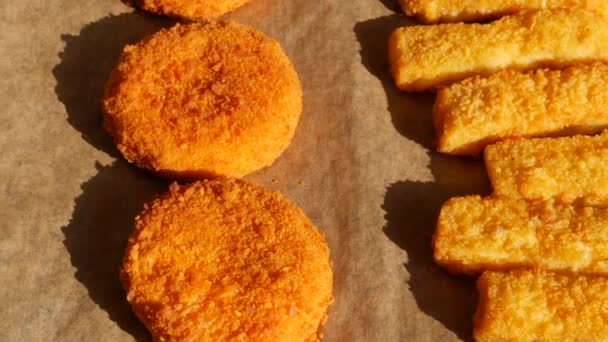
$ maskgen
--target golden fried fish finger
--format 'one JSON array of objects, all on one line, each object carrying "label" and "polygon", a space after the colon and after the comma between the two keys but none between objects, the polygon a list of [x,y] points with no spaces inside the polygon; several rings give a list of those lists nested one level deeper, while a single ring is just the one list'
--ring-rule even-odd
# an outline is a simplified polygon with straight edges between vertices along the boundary
[{"label": "golden fried fish finger", "polygon": [[562,70],[541,69],[529,72],[502,71],[487,77],[474,77],[440,90],[433,108],[433,116],[437,140],[437,148],[440,152],[457,155],[475,155],[481,152],[486,145],[505,138],[521,136],[527,137],[579,133],[598,133],[608,126],[608,65],[600,62],[589,64],[575,65]]},{"label": "golden fried fish finger", "polygon": [[526,10],[552,9],[563,8],[577,8],[597,11],[605,14],[606,8],[606,0],[399,0],[401,7],[406,14],[415,17],[425,23],[472,21],[484,20],[496,18],[505,15],[513,14],[519,11]]},{"label": "golden fried fish finger", "polygon": [[517,14],[486,24],[468,24],[460,23],[429,26],[423,25],[404,27],[395,30],[389,40],[389,58],[392,74],[398,87],[405,91],[423,91],[456,82],[477,74],[489,74],[505,68],[522,69],[529,69],[544,65],[562,67],[576,62],[596,60],[608,60],[608,51],[605,47],[605,43],[608,39],[608,21],[601,15],[594,12],[582,10],[543,10]]},{"label": "golden fried fish finger", "polygon": [[322,234],[298,207],[279,193],[237,179],[219,179],[180,186],[174,183],[168,193],[147,204],[136,220],[136,228],[131,234],[122,266],[121,280],[133,310],[151,332],[155,341],[300,341],[317,340],[319,326],[325,323],[327,309],[332,301],[333,276],[330,265],[328,247]]},{"label": "golden fried fish finger", "polygon": [[577,136],[556,138],[512,139],[499,142],[486,148],[484,154],[486,167],[495,195],[536,199],[541,198],[557,197],[564,201],[569,202],[579,198],[584,198],[587,202],[596,203],[608,203],[608,130],[595,136]]},{"label": "golden fried fish finger", "polygon": [[477,341],[608,341],[608,278],[596,276],[573,276],[556,274],[551,272],[519,270],[507,273],[493,272],[486,272],[478,280],[479,303],[474,318],[474,336]]},{"label": "golden fried fish finger", "polygon": [[503,271],[521,267],[539,268],[608,275],[608,208],[562,203],[554,200],[538,201],[500,197],[491,197],[467,196],[449,199],[442,207],[433,241],[434,258],[437,263],[452,273],[478,274],[485,270],[496,270]]}]

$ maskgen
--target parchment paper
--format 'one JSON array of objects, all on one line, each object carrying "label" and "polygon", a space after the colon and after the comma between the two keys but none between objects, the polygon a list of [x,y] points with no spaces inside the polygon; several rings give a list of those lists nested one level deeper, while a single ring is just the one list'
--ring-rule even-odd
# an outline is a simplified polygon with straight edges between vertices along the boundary
[{"label": "parchment paper", "polygon": [[[335,299],[325,331],[326,341],[431,341],[470,340],[475,299],[474,283],[471,279],[451,277],[432,263],[430,241],[440,204],[451,195],[487,192],[487,180],[481,161],[450,158],[431,152],[433,135],[430,113],[434,95],[408,95],[395,90],[387,70],[386,44],[389,33],[396,27],[414,22],[398,14],[394,0],[253,0],[247,5],[224,18],[249,24],[278,40],[294,62],[304,88],[304,113],[292,145],[274,165],[247,177],[251,181],[281,191],[298,203],[324,232],[331,248],[335,278]],[[133,219],[146,200],[167,189],[167,182],[150,176],[123,161],[101,127],[100,101],[103,85],[124,44],[131,43],[176,21],[137,12],[116,0],[42,1],[36,0],[6,1],[0,3],[0,213],[0,341],[150,341],[150,335],[132,314],[117,279],[117,272]]]}]

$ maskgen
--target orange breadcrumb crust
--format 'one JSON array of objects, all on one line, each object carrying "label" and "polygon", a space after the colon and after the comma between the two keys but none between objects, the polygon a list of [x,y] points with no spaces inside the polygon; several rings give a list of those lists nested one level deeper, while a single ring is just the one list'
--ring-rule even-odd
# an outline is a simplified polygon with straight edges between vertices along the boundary
[{"label": "orange breadcrumb crust", "polygon": [[523,10],[531,10],[565,8],[578,8],[606,13],[607,8],[605,0],[398,0],[403,10],[407,15],[414,16],[422,22],[430,24],[441,22],[475,21],[492,19],[505,15],[513,14]]},{"label": "orange breadcrumb crust", "polygon": [[511,139],[499,142],[486,148],[484,153],[486,167],[495,195],[530,198],[532,199],[556,197],[565,202],[571,202],[582,197],[587,202],[600,204],[604,203],[608,204],[608,130],[595,136],[578,136],[555,138]]},{"label": "orange breadcrumb crust", "polygon": [[478,280],[479,302],[474,318],[474,335],[476,341],[601,341],[608,341],[608,278],[593,276],[570,276],[541,271],[525,271],[521,270],[508,273],[486,272]]},{"label": "orange breadcrumb crust", "polygon": [[106,85],[104,104],[104,123],[124,157],[139,166],[165,177],[187,179],[221,175],[239,177],[271,164],[289,146],[299,120],[302,108],[302,89],[293,66],[277,42],[249,27],[238,24],[210,21],[176,26],[159,32],[132,46],[127,46]]},{"label": "orange breadcrumb crust", "polygon": [[422,25],[403,27],[394,31],[389,40],[389,58],[392,74],[398,87],[405,91],[423,91],[456,82],[477,74],[487,75],[505,68],[522,69],[531,69],[542,65],[562,67],[577,62],[596,60],[608,60],[608,52],[603,43],[608,40],[608,21],[601,15],[594,12],[582,10],[542,10],[521,13],[513,16],[508,16],[487,24],[469,24],[459,23],[428,26]]},{"label": "orange breadcrumb crust", "polygon": [[121,280],[134,311],[149,329],[156,341],[220,341],[224,340],[283,341],[316,340],[318,327],[325,322],[327,309],[332,301],[332,272],[330,267],[328,247],[322,235],[301,210],[280,194],[240,180],[220,179],[195,183],[185,186],[171,185],[170,192],[147,204],[136,220],[136,227],[129,240],[121,274]]},{"label": "orange breadcrumb crust", "polygon": [[571,204],[561,203],[552,199],[545,201],[538,201],[500,197],[465,196],[453,198],[447,201],[441,209],[433,242],[435,262],[454,274],[478,274],[485,270],[505,271],[517,268],[534,268],[608,275],[608,209],[576,203]]},{"label": "orange breadcrumb crust", "polygon": [[250,0],[122,0],[126,3],[156,14],[187,19],[216,17],[228,12],[232,11],[248,2]]},{"label": "orange breadcrumb crust", "polygon": [[502,71],[485,78],[474,77],[440,90],[433,108],[433,116],[437,139],[437,149],[441,152],[456,155],[477,155],[487,145],[505,138],[521,136],[525,137],[570,134],[574,132],[587,133],[598,133],[604,128],[608,127],[608,93],[605,88],[608,83],[608,66],[604,63],[599,62],[587,65],[575,65],[562,70],[541,69],[525,73],[513,71]]}]

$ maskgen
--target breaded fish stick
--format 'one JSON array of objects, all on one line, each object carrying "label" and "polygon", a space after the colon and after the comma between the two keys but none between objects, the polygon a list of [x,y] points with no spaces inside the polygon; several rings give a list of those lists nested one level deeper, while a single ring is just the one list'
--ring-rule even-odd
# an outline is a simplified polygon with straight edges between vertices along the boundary
[{"label": "breaded fish stick", "polygon": [[558,197],[563,201],[570,202],[581,197],[592,203],[608,203],[608,130],[597,136],[578,136],[555,138],[515,139],[502,141],[487,147],[484,154],[486,166],[494,191],[494,195],[499,195],[512,197],[541,198]]},{"label": "breaded fish stick", "polygon": [[608,278],[593,276],[575,276],[561,275],[549,272],[521,270],[507,273],[486,272],[477,281],[479,296],[479,302],[474,318],[474,335],[476,341],[608,341]]},{"label": "breaded fish stick", "polygon": [[389,59],[393,76],[398,87],[406,91],[422,91],[459,81],[476,74],[489,74],[505,68],[528,69],[544,65],[564,67],[575,62],[595,60],[608,60],[608,50],[604,47],[608,39],[608,21],[600,14],[583,10],[544,10],[535,12],[528,12],[506,17],[488,24],[443,24],[431,26],[420,25],[400,28],[394,31],[389,40]]},{"label": "breaded fish stick", "polygon": [[440,152],[458,155],[476,155],[487,145],[507,137],[559,135],[565,133],[598,133],[608,126],[608,65],[598,62],[588,65],[577,65],[561,70],[542,69],[531,72],[502,71],[486,78],[474,77],[440,90],[433,109],[433,116],[437,139],[437,147]]},{"label": "breaded fish stick", "polygon": [[535,201],[502,197],[491,197],[467,196],[449,199],[442,208],[433,240],[434,258],[438,264],[454,274],[464,273],[474,275],[486,270],[504,271],[524,267],[608,275],[608,208],[559,203],[551,199],[547,201]]},{"label": "breaded fish stick", "polygon": [[402,9],[407,15],[414,16],[422,22],[430,24],[441,22],[451,22],[484,20],[496,18],[505,15],[513,14],[519,11],[526,10],[552,9],[563,8],[578,8],[606,13],[606,0],[399,0]]}]

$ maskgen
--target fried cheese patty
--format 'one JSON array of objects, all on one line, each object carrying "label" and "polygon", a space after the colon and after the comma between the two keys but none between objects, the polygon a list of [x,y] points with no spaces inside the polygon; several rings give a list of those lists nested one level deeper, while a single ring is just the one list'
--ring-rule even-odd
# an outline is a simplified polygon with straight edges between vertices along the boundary
[{"label": "fried cheese patty", "polygon": [[240,24],[210,21],[175,26],[157,33],[134,45],[126,47],[106,85],[104,103],[104,125],[125,158],[139,166],[165,177],[189,179],[221,175],[239,177],[269,165],[285,150],[291,141],[300,117],[302,108],[302,90],[294,67],[277,42],[249,27]]},{"label": "fried cheese patty", "polygon": [[301,341],[317,339],[317,330],[326,320],[326,311],[332,300],[332,288],[333,278],[329,260],[329,250],[323,236],[299,208],[277,192],[265,189],[242,180],[220,179],[212,181],[203,181],[184,186],[172,185],[169,192],[148,204],[136,219],[136,227],[129,240],[121,273],[121,280],[127,292],[127,298],[139,318],[143,321],[157,341],[246,341]]},{"label": "fried cheese patty", "polygon": [[232,11],[248,2],[250,0],[122,0],[126,3],[156,14],[182,18],[206,18],[219,16],[225,13]]}]

